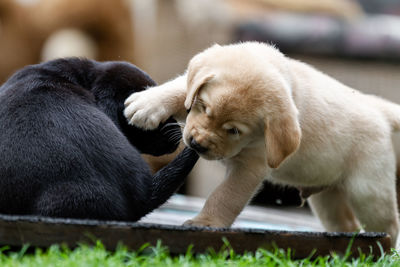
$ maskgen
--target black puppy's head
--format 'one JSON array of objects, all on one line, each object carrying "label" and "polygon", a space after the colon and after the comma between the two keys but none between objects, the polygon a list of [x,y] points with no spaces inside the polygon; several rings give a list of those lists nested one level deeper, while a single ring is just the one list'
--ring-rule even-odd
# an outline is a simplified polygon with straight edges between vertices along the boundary
[{"label": "black puppy's head", "polygon": [[134,146],[142,153],[149,154],[157,156],[174,152],[178,147],[181,136],[181,130],[174,119],[171,118],[154,130],[147,131],[131,125],[129,125],[123,113],[125,99],[133,93],[141,91],[157,84],[147,74],[135,66],[131,64],[123,62],[109,62],[105,63],[101,63],[96,67],[100,70],[92,90],[96,100],[97,104],[111,117],[131,143]]}]

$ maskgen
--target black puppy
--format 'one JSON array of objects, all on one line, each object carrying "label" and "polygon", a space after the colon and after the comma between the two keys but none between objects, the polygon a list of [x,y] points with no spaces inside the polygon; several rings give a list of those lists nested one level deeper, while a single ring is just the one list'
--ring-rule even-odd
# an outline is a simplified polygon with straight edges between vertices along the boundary
[{"label": "black puppy", "polygon": [[165,202],[182,183],[198,159],[198,154],[187,148],[172,162],[153,176],[139,152],[157,155],[173,152],[177,147],[176,140],[171,140],[172,132],[179,130],[178,126],[162,125],[154,131],[145,131],[128,125],[123,115],[124,101],[131,93],[143,90],[148,86],[155,85],[154,81],[142,71],[131,64],[119,62],[110,62],[104,63],[74,58],[56,60],[41,64],[26,67],[15,74],[0,88],[0,213],[11,214],[31,214],[58,217],[135,221]]}]

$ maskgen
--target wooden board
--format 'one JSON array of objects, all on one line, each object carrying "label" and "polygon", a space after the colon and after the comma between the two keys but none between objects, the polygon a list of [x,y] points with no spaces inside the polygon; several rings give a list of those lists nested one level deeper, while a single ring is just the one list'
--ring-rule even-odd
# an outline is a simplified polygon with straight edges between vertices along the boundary
[{"label": "wooden board", "polygon": [[[313,215],[308,207],[299,207],[293,206],[289,207],[281,206],[270,207],[261,206],[247,205],[237,218],[232,226],[234,228],[254,228],[268,230],[301,231],[316,232],[325,231],[317,218]],[[205,199],[197,197],[176,194],[172,197],[162,206],[140,220],[140,222],[149,223],[153,223],[173,225],[181,225],[187,220],[192,218],[198,214],[205,203]]]},{"label": "wooden board", "polygon": [[[62,219],[28,216],[18,216],[0,215],[0,245],[20,246],[29,242],[30,246],[47,247],[56,243],[62,243],[72,247],[83,242],[90,243],[97,239],[101,240],[108,249],[115,249],[118,243],[122,243],[131,249],[137,249],[147,242],[154,246],[158,240],[162,240],[163,245],[168,246],[171,253],[185,253],[189,245],[194,245],[193,252],[205,252],[209,247],[217,251],[224,245],[222,239],[226,238],[237,253],[248,251],[254,251],[259,247],[269,249],[275,246],[282,248],[291,248],[295,253],[295,258],[301,258],[308,257],[315,248],[315,255],[326,255],[332,252],[344,253],[351,239],[354,238],[354,243],[351,250],[357,255],[357,248],[366,253],[372,252],[376,255],[380,255],[381,249],[386,252],[390,252],[390,237],[383,233],[363,233],[355,235],[347,233],[301,232],[291,231],[273,231],[269,230],[233,228],[225,229],[188,227],[168,225],[88,220]],[[380,243],[381,248],[376,243]]]}]

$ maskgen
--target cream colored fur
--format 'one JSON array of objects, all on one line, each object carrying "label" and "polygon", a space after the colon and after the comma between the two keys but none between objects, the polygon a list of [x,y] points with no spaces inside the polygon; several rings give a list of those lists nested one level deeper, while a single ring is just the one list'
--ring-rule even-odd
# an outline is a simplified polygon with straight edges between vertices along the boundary
[{"label": "cream colored fur", "polygon": [[286,57],[271,45],[252,42],[224,46],[216,45],[198,54],[190,61],[187,72],[174,80],[142,92],[131,95],[126,101],[125,114],[132,124],[148,129],[153,128],[173,114],[185,121],[185,109],[189,109],[183,134],[185,143],[190,146],[192,139],[208,150],[200,155],[206,159],[223,161],[227,168],[225,181],[210,195],[201,213],[185,224],[222,227],[230,226],[265,178],[279,184],[320,191],[310,196],[308,200],[314,212],[328,231],[356,231],[361,227],[368,231],[385,231],[391,235],[394,247],[398,234],[398,217],[395,180],[396,160],[391,138],[392,132],[400,129],[400,106],[371,95],[366,95],[344,85],[306,64]]}]

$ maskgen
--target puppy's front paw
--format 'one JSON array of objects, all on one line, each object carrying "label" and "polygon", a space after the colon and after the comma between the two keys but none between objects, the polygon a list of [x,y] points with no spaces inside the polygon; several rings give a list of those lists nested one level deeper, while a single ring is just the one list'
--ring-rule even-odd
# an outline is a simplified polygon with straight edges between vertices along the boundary
[{"label": "puppy's front paw", "polygon": [[227,227],[230,225],[225,225],[222,223],[215,220],[209,219],[211,218],[195,218],[185,221],[183,225],[186,226],[193,226],[210,227]]},{"label": "puppy's front paw", "polygon": [[154,129],[158,127],[160,123],[164,122],[171,116],[173,112],[168,110],[166,103],[163,103],[163,97],[157,89],[153,88],[140,92],[134,93],[126,99],[125,103],[125,107],[124,114],[127,119],[129,124],[148,130]]}]

